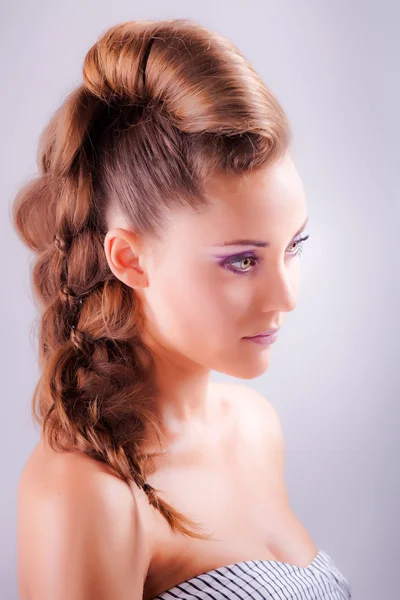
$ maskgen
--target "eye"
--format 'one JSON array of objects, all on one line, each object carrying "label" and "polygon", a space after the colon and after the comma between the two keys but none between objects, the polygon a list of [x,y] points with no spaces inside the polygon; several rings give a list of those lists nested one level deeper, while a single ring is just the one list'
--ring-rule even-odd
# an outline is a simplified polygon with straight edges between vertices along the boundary
[{"label": "eye", "polygon": [[[252,272],[257,264],[262,259],[253,253],[243,253],[243,254],[234,256],[224,260],[220,265],[234,273],[241,275],[245,275]],[[289,247],[294,247],[294,252],[289,252],[289,256],[300,256],[304,250],[303,246],[305,241],[310,237],[308,235],[300,238],[301,239],[295,240]],[[231,266],[235,263],[241,263],[246,265],[244,269],[233,267]]]},{"label": "eye", "polygon": [[294,241],[291,245],[295,247],[295,252],[291,252],[288,254],[295,256],[300,256],[304,250],[304,243],[309,237],[309,235],[308,235]]},{"label": "eye", "polygon": [[[222,262],[222,266],[235,273],[240,274],[246,274],[252,271],[257,263],[259,262],[260,258],[255,255],[256,254],[250,253],[245,253],[247,254],[238,255],[230,258]],[[247,267],[251,261],[254,261],[254,266],[251,266],[245,270],[230,267],[233,263],[246,263]]]}]

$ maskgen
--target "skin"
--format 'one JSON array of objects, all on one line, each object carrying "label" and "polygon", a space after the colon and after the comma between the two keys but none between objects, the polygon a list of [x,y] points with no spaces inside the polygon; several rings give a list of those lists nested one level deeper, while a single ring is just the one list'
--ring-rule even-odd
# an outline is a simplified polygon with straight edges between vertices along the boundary
[{"label": "skin", "polygon": [[[199,215],[187,209],[174,212],[166,227],[162,242],[136,235],[117,212],[110,213],[105,245],[106,257],[115,276],[132,288],[140,299],[145,318],[144,338],[155,358],[155,378],[160,392],[152,408],[159,418],[168,452],[155,460],[155,471],[146,479],[169,503],[201,523],[216,538],[210,542],[172,534],[164,518],[150,506],[144,491],[117,478],[109,467],[79,453],[55,453],[42,437],[30,457],[20,478],[18,518],[19,525],[18,576],[21,600],[51,599],[70,600],[150,599],[175,585],[201,573],[236,562],[255,559],[276,560],[300,566],[308,566],[318,549],[291,509],[284,480],[284,439],[279,417],[272,404],[249,385],[210,382],[212,369],[245,380],[260,376],[268,369],[273,346],[260,346],[242,338],[282,325],[286,314],[296,307],[300,278],[300,260],[296,253],[297,234],[307,217],[304,187],[289,153],[278,164],[245,177],[218,175],[208,182],[207,191],[213,204]],[[231,266],[239,271],[238,275],[221,266],[217,255],[237,256],[251,251],[260,261],[240,259]],[[269,241],[269,247],[221,246],[224,242],[247,238]],[[150,431],[145,451],[160,451]]]},{"label": "skin", "polygon": [[[163,431],[170,443],[175,437],[207,435],[213,410],[209,392],[211,369],[242,379],[250,379],[260,376],[268,369],[272,347],[253,344],[242,338],[283,324],[285,315],[296,307],[300,278],[300,261],[296,254],[295,235],[307,218],[306,199],[302,183],[291,156],[287,153],[284,159],[270,168],[246,177],[217,176],[208,183],[207,191],[214,205],[200,215],[188,210],[176,211],[169,223],[162,243],[140,237],[128,229],[123,217],[115,213],[109,219],[109,229],[105,241],[105,250],[110,267],[115,276],[134,289],[141,300],[146,319],[145,340],[156,360],[156,379],[159,384],[159,397],[154,409],[159,417]],[[261,258],[257,265],[253,259],[234,263],[234,268],[250,273],[236,274],[221,267],[216,255],[235,255],[251,251]],[[268,248],[245,246],[222,247],[223,242],[246,238],[271,242]]]},{"label": "skin", "polygon": [[[248,386],[210,383],[210,371],[214,370],[245,380],[260,376],[268,369],[273,346],[256,345],[242,338],[283,324],[285,315],[296,308],[300,281],[300,262],[296,242],[307,233],[301,233],[307,218],[305,191],[291,156],[287,155],[273,166],[245,177],[218,175],[208,182],[207,191],[213,205],[199,215],[187,209],[175,212],[165,231],[162,242],[141,238],[129,229],[122,216],[115,213],[110,217],[105,249],[111,270],[140,297],[146,320],[144,339],[155,357],[156,377],[160,392],[153,409],[158,416],[169,453],[156,460],[156,471],[148,479],[171,503],[210,528],[220,541],[216,543],[173,537],[158,514],[150,514],[147,520],[152,547],[144,594],[148,599],[180,582],[211,569],[238,561],[257,558],[274,559],[305,566],[316,556],[317,548],[290,508],[283,477],[283,438],[278,416],[272,405]],[[239,273],[224,269],[218,256],[233,257],[250,251],[260,260],[240,258],[232,265]],[[270,242],[268,247],[240,246],[221,246],[225,242],[248,238]],[[160,450],[148,432],[148,451]],[[242,507],[252,505],[252,519]],[[255,496],[253,478],[260,482]]]}]

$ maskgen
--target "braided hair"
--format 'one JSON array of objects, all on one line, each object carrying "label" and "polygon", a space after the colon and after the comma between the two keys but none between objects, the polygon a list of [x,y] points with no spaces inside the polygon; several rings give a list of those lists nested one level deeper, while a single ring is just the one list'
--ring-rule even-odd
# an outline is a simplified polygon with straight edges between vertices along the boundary
[{"label": "braided hair", "polygon": [[21,239],[37,255],[32,271],[32,287],[40,302],[39,355],[41,374],[32,399],[32,412],[55,451],[77,450],[112,467],[118,476],[129,483],[133,481],[146,492],[149,502],[164,516],[173,531],[201,539],[210,537],[199,530],[199,524],[173,507],[146,480],[154,467],[153,458],[163,453],[142,453],[146,427],[153,428],[162,448],[162,431],[151,407],[157,395],[152,354],[142,340],[143,314],[138,295],[111,272],[104,249],[110,207],[119,210],[136,233],[160,236],[167,212],[185,205],[195,210],[207,206],[206,181],[216,171],[241,175],[277,161],[287,150],[291,132],[284,110],[248,62],[231,42],[185,18],[166,21],[134,21],[119,24],[107,30],[85,55],[82,83],[72,91],[54,114],[40,137],[38,152],[39,175],[22,186],[13,204],[14,225]]}]

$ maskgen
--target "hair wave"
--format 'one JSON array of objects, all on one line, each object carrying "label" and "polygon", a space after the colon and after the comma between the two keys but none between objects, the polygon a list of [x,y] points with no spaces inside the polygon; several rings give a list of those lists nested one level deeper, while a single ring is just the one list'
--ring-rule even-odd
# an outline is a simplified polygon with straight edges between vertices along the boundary
[{"label": "hair wave", "polygon": [[104,249],[108,209],[115,206],[126,218],[132,230],[160,238],[168,213],[178,206],[187,206],[196,211],[207,206],[205,184],[214,172],[242,175],[277,161],[288,148],[291,137],[290,125],[280,104],[233,42],[187,18],[170,20],[125,22],[109,28],[87,52],[83,66],[83,80],[56,110],[40,136],[37,156],[38,174],[21,187],[13,203],[13,224],[21,240],[36,254],[32,270],[32,288],[41,306],[38,339],[41,374],[32,399],[32,413],[55,451],[80,451],[111,466],[121,479],[144,487],[150,503],[164,516],[173,531],[201,539],[209,537],[198,530],[198,525],[160,497],[160,490],[146,487],[146,473],[152,469],[152,455],[141,452],[145,427],[153,426],[161,445],[162,435],[150,405],[157,393],[152,378],[153,358],[141,339],[142,313],[136,293],[114,276],[107,262]]}]

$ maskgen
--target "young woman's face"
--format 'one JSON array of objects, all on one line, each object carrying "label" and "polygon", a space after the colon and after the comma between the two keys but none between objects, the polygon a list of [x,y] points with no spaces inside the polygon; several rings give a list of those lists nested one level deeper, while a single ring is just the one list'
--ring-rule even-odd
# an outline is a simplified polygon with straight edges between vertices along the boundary
[{"label": "young woman's face", "polygon": [[[219,176],[209,181],[207,192],[213,202],[212,206],[201,214],[185,211],[174,213],[162,244],[154,247],[144,263],[149,284],[140,290],[146,321],[146,341],[154,350],[158,348],[172,360],[192,368],[197,366],[245,379],[259,376],[267,369],[270,355],[274,347],[252,343],[244,338],[281,325],[287,312],[295,309],[299,290],[301,239],[306,236],[304,227],[307,217],[306,200],[303,185],[290,156],[286,155],[280,162],[269,168],[244,177]],[[264,243],[260,248],[251,243],[233,244],[236,240],[253,240]]]}]

